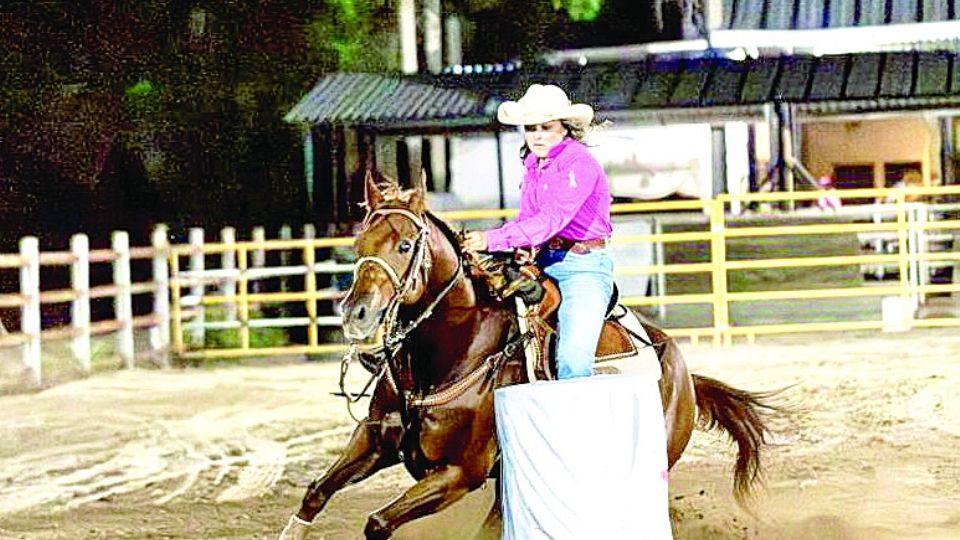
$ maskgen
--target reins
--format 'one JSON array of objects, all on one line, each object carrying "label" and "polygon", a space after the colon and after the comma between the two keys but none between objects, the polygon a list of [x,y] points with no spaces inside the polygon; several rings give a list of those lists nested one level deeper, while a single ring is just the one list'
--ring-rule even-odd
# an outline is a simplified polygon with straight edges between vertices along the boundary
[{"label": "reins", "polygon": [[374,264],[385,270],[396,290],[389,303],[384,321],[383,348],[386,358],[378,372],[374,372],[359,394],[353,394],[346,389],[346,376],[350,366],[357,355],[356,343],[351,344],[350,348],[341,360],[340,395],[346,398],[349,412],[354,419],[359,421],[353,414],[351,405],[368,395],[367,392],[385,373],[398,393],[391,361],[396,350],[409,335],[421,324],[431,316],[436,308],[463,277],[463,262],[461,257],[457,256],[457,267],[443,288],[418,317],[403,326],[398,317],[400,302],[413,288],[417,273],[423,272],[424,288],[426,286],[430,264],[429,251],[426,240],[429,233],[429,227],[422,217],[411,211],[401,208],[382,208],[370,212],[364,220],[364,228],[368,227],[374,216],[395,214],[403,216],[413,222],[417,229],[413,257],[402,277],[383,257],[373,256],[365,256],[358,259],[354,271],[354,283],[363,264]]},{"label": "reins", "polygon": [[[529,339],[534,336],[530,333],[519,335],[505,345],[503,349],[495,353],[486,356],[479,366],[461,378],[441,388],[422,397],[416,398],[412,397],[412,393],[407,393],[405,400],[408,405],[415,408],[443,405],[457,398],[472,385],[483,378],[489,373],[496,373],[505,358],[509,358]],[[399,390],[387,369],[388,381],[395,389]]]}]

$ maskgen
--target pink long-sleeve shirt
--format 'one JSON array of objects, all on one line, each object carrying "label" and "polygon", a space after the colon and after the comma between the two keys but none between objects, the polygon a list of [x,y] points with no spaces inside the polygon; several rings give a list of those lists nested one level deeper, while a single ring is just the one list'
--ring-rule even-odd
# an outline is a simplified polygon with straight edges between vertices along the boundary
[{"label": "pink long-sleeve shirt", "polygon": [[498,228],[485,231],[489,251],[505,251],[522,247],[537,247],[556,236],[572,240],[588,240],[609,237],[612,231],[610,208],[612,200],[606,175],[601,166],[582,143],[571,138],[567,138],[549,151],[547,158],[542,162],[532,153],[525,158],[524,163],[527,169],[521,190],[520,210],[516,218]]}]

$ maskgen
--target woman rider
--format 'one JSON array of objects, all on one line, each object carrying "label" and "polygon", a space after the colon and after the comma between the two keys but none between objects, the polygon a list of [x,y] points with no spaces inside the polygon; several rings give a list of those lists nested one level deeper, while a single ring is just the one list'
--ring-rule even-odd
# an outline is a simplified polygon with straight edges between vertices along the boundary
[{"label": "woman rider", "polygon": [[583,143],[584,130],[593,119],[594,110],[587,104],[573,104],[562,89],[553,85],[532,84],[520,100],[502,103],[498,110],[498,119],[502,124],[522,126],[525,140],[521,155],[526,171],[522,185],[519,215],[499,228],[468,233],[464,243],[466,250],[507,251],[517,248],[538,248],[537,262],[557,283],[563,299],[558,312],[558,333],[557,356],[558,378],[565,379],[592,375],[596,349],[613,285],[613,263],[605,248],[612,231],[610,212],[611,196],[605,172]]}]

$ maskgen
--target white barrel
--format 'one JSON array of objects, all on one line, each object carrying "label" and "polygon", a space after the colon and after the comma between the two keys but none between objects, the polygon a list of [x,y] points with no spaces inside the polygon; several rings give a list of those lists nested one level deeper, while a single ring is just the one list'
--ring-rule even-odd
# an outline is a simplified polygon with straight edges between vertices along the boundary
[{"label": "white barrel", "polygon": [[657,380],[648,376],[608,375],[558,381],[545,381],[502,388],[495,392],[497,430],[502,453],[503,540],[579,540],[590,538],[609,540],[657,540],[672,539],[668,505],[668,484],[665,425]]}]

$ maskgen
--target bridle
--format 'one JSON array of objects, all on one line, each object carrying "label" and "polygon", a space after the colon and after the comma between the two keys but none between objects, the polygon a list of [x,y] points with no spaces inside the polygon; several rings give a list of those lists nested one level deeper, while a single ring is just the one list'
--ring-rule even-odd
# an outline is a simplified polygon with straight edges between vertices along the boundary
[{"label": "bridle", "polygon": [[365,218],[362,225],[362,230],[367,230],[377,216],[400,215],[411,221],[416,228],[417,232],[414,242],[412,259],[402,277],[392,265],[383,258],[375,255],[363,256],[357,260],[354,269],[353,283],[356,283],[360,272],[365,264],[374,264],[384,270],[390,280],[395,292],[388,310],[388,317],[394,315],[401,299],[407,295],[415,284],[416,274],[422,269],[425,284],[430,265],[429,252],[426,248],[426,240],[429,233],[429,229],[421,217],[411,211],[400,208],[384,208],[371,211]]},{"label": "bridle", "polygon": [[428,281],[428,276],[432,263],[427,245],[429,227],[421,216],[409,210],[401,208],[382,208],[370,212],[365,218],[363,228],[368,228],[376,216],[399,215],[408,219],[415,225],[417,232],[414,242],[412,259],[402,277],[391,264],[381,257],[373,255],[358,258],[354,270],[354,284],[364,264],[374,264],[384,270],[390,279],[395,291],[386,311],[384,322],[384,346],[391,350],[401,343],[406,337],[411,332],[425,320],[431,316],[435,308],[453,288],[463,275],[461,258],[457,257],[457,268],[444,287],[436,297],[421,313],[418,317],[409,323],[400,327],[397,316],[402,299],[407,296],[416,284],[417,275],[422,273],[422,281],[425,288]]},{"label": "bridle", "polygon": [[340,381],[341,393],[352,404],[362,398],[372,383],[386,372],[388,376],[392,378],[389,359],[393,357],[395,351],[411,332],[432,315],[433,311],[463,277],[463,263],[461,257],[457,257],[457,268],[444,287],[418,317],[406,324],[401,325],[398,316],[402,299],[408,295],[414,287],[418,275],[422,273],[422,280],[425,289],[432,263],[427,245],[429,227],[422,216],[403,208],[379,208],[368,213],[363,222],[361,231],[368,229],[376,216],[399,215],[404,217],[414,224],[416,230],[411,261],[402,276],[391,264],[382,257],[374,255],[360,257],[355,263],[353,284],[357,284],[359,273],[364,265],[373,264],[385,271],[394,288],[394,293],[386,310],[384,321],[383,348],[388,360],[359,394],[352,394],[345,389],[346,374],[350,364],[357,356],[357,343],[351,343],[349,351],[344,355],[341,365],[341,377]]}]

